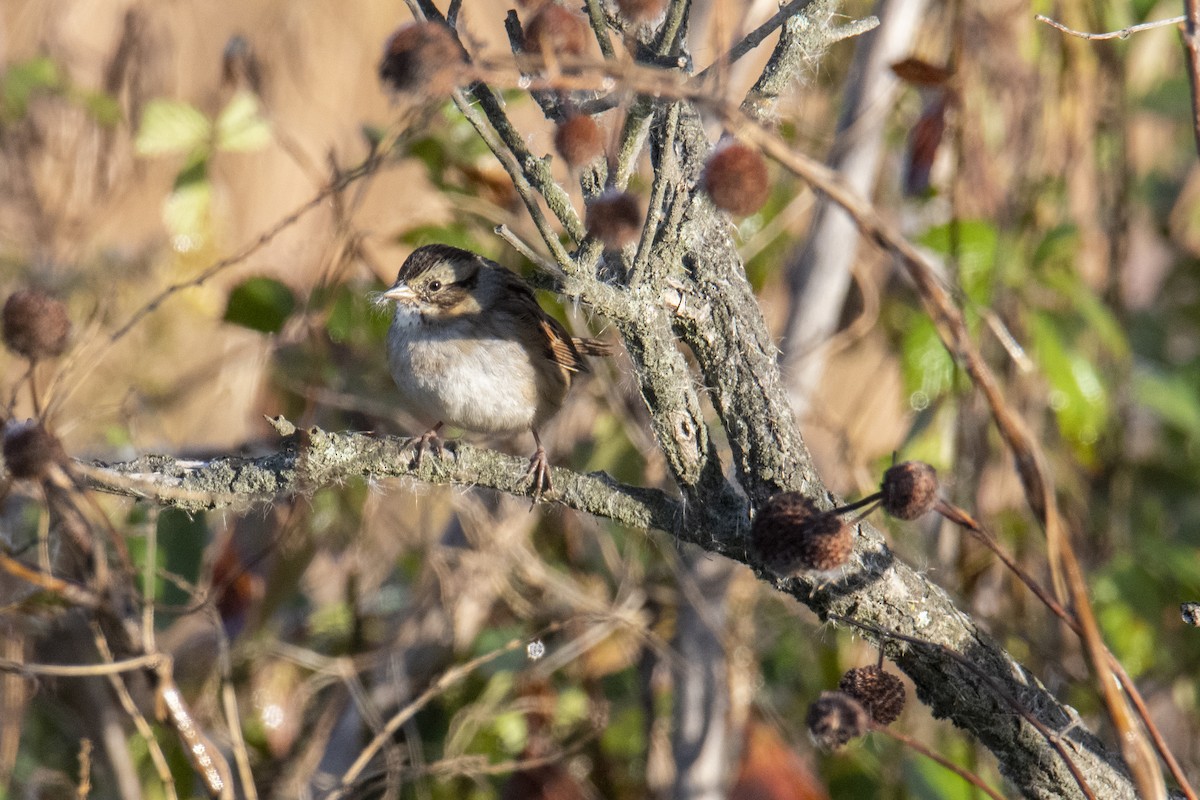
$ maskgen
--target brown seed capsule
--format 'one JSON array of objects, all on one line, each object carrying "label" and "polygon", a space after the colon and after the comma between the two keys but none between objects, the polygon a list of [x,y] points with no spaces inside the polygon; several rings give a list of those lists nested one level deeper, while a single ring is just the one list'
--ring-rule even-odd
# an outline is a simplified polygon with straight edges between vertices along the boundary
[{"label": "brown seed capsule", "polygon": [[908,461],[893,466],[886,471],[881,487],[882,505],[887,514],[903,520],[914,520],[933,509],[938,499],[938,482],[936,470],[929,464],[918,461]]},{"label": "brown seed capsule", "polygon": [[569,116],[557,126],[554,138],[556,148],[571,167],[580,167],[590,163],[604,155],[605,151],[604,137],[597,123],[590,117],[582,115]]},{"label": "brown seed capsule", "polygon": [[61,463],[66,457],[59,441],[37,421],[30,420],[23,422],[9,421],[3,429],[3,453],[5,464],[12,477],[20,479],[39,479],[44,477],[54,463]]},{"label": "brown seed capsule", "polygon": [[857,700],[842,692],[825,691],[810,705],[806,719],[806,723],[811,737],[818,747],[825,750],[837,750],[853,739],[865,734],[869,726],[869,714]]},{"label": "brown seed capsule", "polygon": [[622,17],[631,22],[636,23],[649,22],[661,16],[665,10],[667,4],[666,0],[616,0],[617,7]]},{"label": "brown seed capsule", "polygon": [[747,216],[756,212],[765,204],[770,192],[770,187],[765,160],[757,150],[734,140],[726,140],[715,148],[708,158],[702,176],[702,185],[716,206],[735,216]]},{"label": "brown seed capsule", "polygon": [[607,250],[618,250],[638,239],[644,221],[640,203],[637,198],[630,194],[609,190],[587,204],[586,225],[588,234],[600,240]]},{"label": "brown seed capsule", "polygon": [[862,705],[874,721],[882,725],[888,725],[899,717],[905,705],[906,699],[906,691],[902,680],[897,676],[887,672],[877,666],[868,666],[848,670],[839,682],[839,689],[852,697]]},{"label": "brown seed capsule", "polygon": [[547,3],[530,20],[525,27],[524,36],[524,49],[532,54],[581,55],[587,46],[587,25],[582,17],[554,3]]},{"label": "brown seed capsule", "polygon": [[30,360],[36,360],[61,355],[66,349],[72,328],[65,305],[61,301],[38,289],[24,289],[13,293],[5,303],[2,313],[2,333],[5,344],[14,352]]},{"label": "brown seed capsule", "polygon": [[385,43],[384,54],[378,70],[380,79],[394,91],[409,94],[422,94],[434,99],[448,95],[460,81],[468,56],[449,28],[439,22],[421,21],[406,24],[397,29]]},{"label": "brown seed capsule", "polygon": [[835,514],[820,511],[811,500],[796,492],[785,492],[774,496],[758,511],[751,528],[751,545],[766,568],[780,577],[790,577],[816,573],[828,573],[845,564],[853,550],[853,530]]}]

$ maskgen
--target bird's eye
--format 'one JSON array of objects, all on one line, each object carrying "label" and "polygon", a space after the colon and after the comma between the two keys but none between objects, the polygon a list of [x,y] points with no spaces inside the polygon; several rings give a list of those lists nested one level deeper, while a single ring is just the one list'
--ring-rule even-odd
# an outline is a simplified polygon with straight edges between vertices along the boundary
[{"label": "bird's eye", "polygon": [[432,280],[428,285],[428,290],[431,292],[437,292],[442,286],[441,282],[436,280]]}]

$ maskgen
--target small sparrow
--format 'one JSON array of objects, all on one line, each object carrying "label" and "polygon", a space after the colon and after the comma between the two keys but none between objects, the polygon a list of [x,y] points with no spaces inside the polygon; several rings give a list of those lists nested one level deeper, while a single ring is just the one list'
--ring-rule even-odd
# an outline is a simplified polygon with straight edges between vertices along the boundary
[{"label": "small sparrow", "polygon": [[537,430],[559,410],[576,374],[588,371],[581,355],[608,356],[611,348],[600,340],[574,338],[539,306],[531,289],[516,274],[477,254],[447,245],[435,244],[416,249],[401,266],[395,283],[381,297],[396,304],[387,342],[389,366],[400,395],[401,405],[431,428],[417,440],[417,464],[426,445],[440,453],[439,431],[445,425],[477,433],[508,434],[531,430],[537,447],[526,474],[532,479],[535,502],[550,485],[548,459]]}]

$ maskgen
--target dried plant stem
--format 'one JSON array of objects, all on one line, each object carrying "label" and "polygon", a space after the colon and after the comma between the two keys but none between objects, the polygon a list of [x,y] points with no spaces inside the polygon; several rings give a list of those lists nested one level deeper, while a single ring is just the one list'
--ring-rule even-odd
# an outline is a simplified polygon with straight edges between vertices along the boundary
[{"label": "dried plant stem", "polygon": [[1184,47],[1187,58],[1189,82],[1192,95],[1193,129],[1197,149],[1200,153],[1200,0],[1183,0],[1186,11],[1185,24],[1182,33]]},{"label": "dried plant stem", "polygon": [[[942,499],[936,509],[945,518],[962,527],[1000,559],[1003,564],[1028,587],[1041,602],[1077,635],[1083,635],[1077,616],[1066,609],[1004,550],[992,535],[964,510]],[[1197,800],[1195,792],[1161,732],[1155,723],[1138,688],[1115,655],[1106,649],[1106,657],[1109,667],[1120,682],[1160,756],[1166,764],[1173,777],[1188,800]]]},{"label": "dried plant stem", "polygon": [[1097,800],[1086,780],[1064,746],[1059,732],[1051,731],[1002,686],[972,662],[958,653],[941,645],[896,632],[883,629],[876,626],[836,614],[830,614],[829,618],[873,634],[881,639],[889,639],[906,643],[920,647],[936,649],[945,656],[955,661],[991,685],[994,691],[1020,716],[1037,730],[1058,753],[1076,781],[1083,794],[1090,800]]},{"label": "dried plant stem", "polygon": [[478,668],[520,648],[532,640],[548,635],[562,627],[564,623],[557,623],[546,627],[532,637],[517,637],[500,647],[444,672],[424,691],[410,703],[392,716],[343,775],[338,788],[328,795],[328,800],[339,800],[347,795],[365,768],[380,750],[402,726],[427,704],[447,689],[467,677]]},{"label": "dried plant stem", "polygon": [[[168,800],[178,800],[178,796],[169,764],[164,753],[155,736],[153,728],[138,708],[119,674],[111,673],[107,677],[122,707],[129,716],[146,745],[149,756],[161,783],[165,794]],[[98,651],[107,663],[114,663],[107,641],[97,625],[93,623],[94,638]]]},{"label": "dried plant stem", "polygon": [[741,123],[741,132],[787,169],[807,181],[844,209],[855,221],[863,233],[895,256],[913,283],[945,347],[982,392],[1004,441],[1014,455],[1027,500],[1045,530],[1051,572],[1060,602],[1069,595],[1080,621],[1081,635],[1094,673],[1097,690],[1105,700],[1111,722],[1117,730],[1121,751],[1142,795],[1153,800],[1165,798],[1165,785],[1146,735],[1138,726],[1112,672],[1091,604],[1081,569],[1059,513],[1044,454],[1022,418],[1009,405],[992,370],[983,359],[970,336],[964,316],[928,261],[895,227],[848,187],[826,165],[796,152],[771,131],[733,116],[730,123]]},{"label": "dried plant stem", "polygon": [[77,800],[84,800],[91,794],[91,774],[93,745],[90,739],[84,738],[80,740],[79,763],[79,777],[76,792]]},{"label": "dried plant stem", "polygon": [[890,727],[871,722],[871,730],[876,733],[887,736],[931,760],[962,778],[986,794],[994,800],[1006,800],[1003,796],[986,784],[980,776],[956,764],[929,748],[918,740],[901,733]]}]

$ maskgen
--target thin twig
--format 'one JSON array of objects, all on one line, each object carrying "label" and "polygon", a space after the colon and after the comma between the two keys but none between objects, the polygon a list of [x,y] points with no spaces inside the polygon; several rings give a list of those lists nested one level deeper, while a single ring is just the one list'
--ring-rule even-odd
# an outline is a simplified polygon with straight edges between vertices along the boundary
[{"label": "thin twig", "polygon": [[858,629],[872,633],[881,638],[899,641],[921,647],[934,649],[961,665],[970,672],[989,684],[995,694],[1002,699],[1020,716],[1037,730],[1053,748],[1057,751],[1083,793],[1090,800],[1097,800],[1086,780],[1062,744],[1059,734],[1051,730],[1039,720],[1002,685],[994,678],[981,670],[974,662],[950,648],[915,637],[880,628],[874,625],[831,613],[829,619],[842,622]]},{"label": "thin twig", "polygon": [[1132,34],[1157,28],[1180,24],[1186,21],[1187,17],[1181,16],[1133,25],[1116,31],[1097,33],[1092,33],[1075,30],[1045,15],[1037,14],[1034,19],[1046,24],[1066,34],[1086,40],[1126,39]]},{"label": "thin twig", "polygon": [[[122,707],[132,720],[139,734],[143,738],[152,763],[163,787],[164,792],[168,800],[177,800],[178,796],[173,776],[167,759],[155,735],[152,727],[134,701],[120,675],[115,673],[107,675],[108,680]],[[104,660],[110,663],[114,663],[107,640],[97,624],[92,624],[92,629],[95,643],[98,651]]]},{"label": "thin twig", "polygon": [[803,12],[814,0],[792,0],[787,4],[781,7],[778,12],[754,30],[748,33],[728,51],[695,76],[696,81],[703,82],[716,73],[717,67],[726,68],[757,47],[794,15]]},{"label": "thin twig", "polygon": [[[1001,560],[1004,565],[1025,584],[1042,603],[1077,635],[1082,636],[1082,630],[1075,614],[1065,608],[1006,552],[992,534],[984,528],[966,511],[942,499],[935,509],[948,520],[964,528]],[[1109,667],[1119,680],[1160,756],[1166,764],[1173,777],[1188,800],[1197,800],[1195,792],[1188,781],[1185,774],[1151,715],[1139,690],[1119,660],[1106,648],[1106,657]]]},{"label": "thin twig", "polygon": [[450,687],[468,676],[478,668],[525,645],[530,641],[541,638],[561,628],[565,621],[547,626],[533,636],[518,637],[511,640],[503,646],[444,672],[429,687],[410,703],[392,716],[343,775],[338,788],[328,795],[328,800],[340,800],[351,789],[361,773],[379,751],[406,722],[432,700]]},{"label": "thin twig", "polygon": [[887,726],[871,723],[871,730],[876,733],[887,736],[921,754],[962,778],[985,793],[994,800],[1005,800],[1005,798],[985,783],[981,777],[970,771],[952,762],[926,746],[918,740],[901,733]]},{"label": "thin twig", "polygon": [[115,675],[145,669],[155,669],[164,659],[164,655],[153,653],[116,661],[107,661],[99,664],[77,665],[33,663],[23,663],[0,659],[0,672],[8,672],[32,676],[61,677],[90,677]]},{"label": "thin twig", "polygon": [[1185,52],[1187,57],[1189,82],[1192,95],[1192,103],[1194,138],[1198,152],[1200,152],[1200,0],[1184,0],[1186,12],[1186,24],[1182,33]]}]

